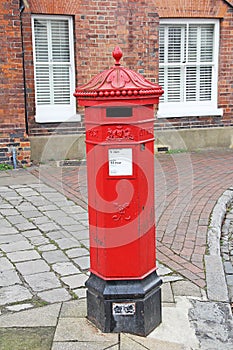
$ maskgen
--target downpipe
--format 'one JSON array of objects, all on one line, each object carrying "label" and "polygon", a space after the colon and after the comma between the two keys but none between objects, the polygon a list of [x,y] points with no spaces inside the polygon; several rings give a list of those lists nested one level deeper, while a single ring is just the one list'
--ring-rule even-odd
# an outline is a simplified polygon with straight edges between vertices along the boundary
[{"label": "downpipe", "polygon": [[13,167],[15,170],[17,167],[17,160],[16,147],[13,146],[11,150],[12,155],[12,159]]}]

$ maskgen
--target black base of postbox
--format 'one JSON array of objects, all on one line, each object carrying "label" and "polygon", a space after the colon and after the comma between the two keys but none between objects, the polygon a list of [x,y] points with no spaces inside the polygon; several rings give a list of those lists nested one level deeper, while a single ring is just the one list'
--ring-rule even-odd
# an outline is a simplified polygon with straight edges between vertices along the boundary
[{"label": "black base of postbox", "polygon": [[162,319],[161,314],[161,288],[162,281],[155,271],[142,280],[104,280],[93,274],[92,273],[86,283],[87,289],[87,318],[103,332],[110,333],[118,333],[122,332],[134,334],[142,336],[146,336],[161,323]]}]

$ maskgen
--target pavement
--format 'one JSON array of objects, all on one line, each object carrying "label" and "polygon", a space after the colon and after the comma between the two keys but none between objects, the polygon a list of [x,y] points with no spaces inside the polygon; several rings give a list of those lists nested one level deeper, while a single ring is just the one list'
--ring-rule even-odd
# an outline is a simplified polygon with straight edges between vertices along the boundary
[{"label": "pavement", "polygon": [[86,170],[85,164],[70,166],[60,166],[55,162],[25,169],[0,172],[0,350],[74,350],[79,349],[102,350],[106,349],[121,350],[160,349],[173,350],[227,350],[233,348],[233,321],[232,317],[233,287],[233,150],[209,150],[195,153],[159,154],[155,156],[157,251],[157,259],[158,273],[163,280],[162,291],[162,305],[163,323],[147,337],[141,337],[129,334],[103,334],[86,319],[86,294],[85,283],[89,274],[89,251],[87,201]]}]

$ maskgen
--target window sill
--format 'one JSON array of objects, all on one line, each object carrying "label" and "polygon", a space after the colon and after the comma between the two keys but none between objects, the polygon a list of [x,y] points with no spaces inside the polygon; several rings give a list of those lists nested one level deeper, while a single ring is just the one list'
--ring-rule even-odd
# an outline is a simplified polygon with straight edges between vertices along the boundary
[{"label": "window sill", "polygon": [[209,108],[204,107],[194,108],[179,108],[175,107],[171,108],[164,108],[160,106],[158,111],[157,114],[157,118],[160,119],[176,118],[189,117],[196,117],[215,116],[219,116],[219,117],[223,115],[223,109],[219,108]]},{"label": "window sill", "polygon": [[51,123],[74,122],[80,122],[81,120],[81,115],[79,114],[75,114],[66,118],[65,118],[64,114],[63,116],[59,118],[53,117],[52,118],[48,115],[44,114],[42,115],[35,115],[35,121],[38,123]]}]

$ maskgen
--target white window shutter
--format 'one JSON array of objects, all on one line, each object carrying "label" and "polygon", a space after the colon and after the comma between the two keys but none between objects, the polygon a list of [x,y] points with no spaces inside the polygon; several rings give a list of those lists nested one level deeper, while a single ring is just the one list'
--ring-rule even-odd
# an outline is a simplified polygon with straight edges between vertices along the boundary
[{"label": "white window shutter", "polygon": [[182,43],[183,35],[182,27],[180,26],[175,26],[173,27],[168,27],[168,34],[167,32],[168,38],[168,51],[167,49],[168,55],[168,63],[180,63],[182,59]]},{"label": "white window shutter", "polygon": [[186,101],[196,101],[197,99],[197,86],[198,76],[197,67],[193,66],[189,66],[191,67],[187,67],[186,72]]},{"label": "white window shutter", "polygon": [[170,102],[180,102],[181,98],[181,71],[180,67],[169,67],[167,70],[167,87],[168,93],[167,100]]},{"label": "white window shutter", "polygon": [[34,25],[34,55],[35,75],[36,97],[36,115],[37,121],[42,122],[63,121],[75,115],[75,101],[72,95],[74,90],[74,66],[72,34],[71,29],[71,18],[53,17],[41,17],[35,16],[33,23]]},{"label": "white window shutter", "polygon": [[52,52],[52,58],[54,62],[70,62],[69,34],[69,30],[68,21],[62,21],[54,20],[52,21],[51,22],[51,30]]},{"label": "white window shutter", "polygon": [[213,59],[213,43],[214,29],[213,25],[204,25],[200,27],[201,33],[201,42],[200,57],[200,61],[203,62],[207,62],[211,63]]},{"label": "white window shutter", "polygon": [[214,80],[216,83],[216,77],[213,77],[216,71],[217,61],[214,57],[215,39],[215,23],[208,23],[187,19],[188,20],[172,21],[160,24],[159,41],[159,82],[164,89],[164,95],[160,100],[161,104],[170,104],[175,107],[174,103],[179,103],[187,107],[189,103],[193,109],[193,102],[205,102],[212,103],[213,98]]}]

